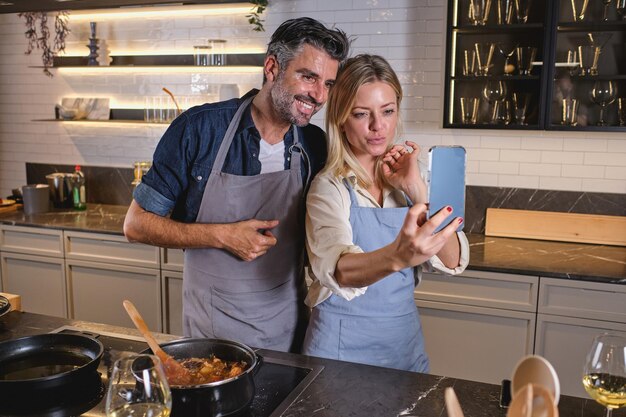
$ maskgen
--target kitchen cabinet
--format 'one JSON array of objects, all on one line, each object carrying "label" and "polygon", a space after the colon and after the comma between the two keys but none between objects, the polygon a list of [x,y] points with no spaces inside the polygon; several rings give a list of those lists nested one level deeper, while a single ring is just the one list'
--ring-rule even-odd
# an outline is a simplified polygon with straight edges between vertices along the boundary
[{"label": "kitchen cabinet", "polygon": [[163,330],[164,332],[175,335],[183,335],[182,320],[182,315],[183,295],[182,291],[183,285],[183,275],[184,253],[182,249],[161,248],[161,279]]},{"label": "kitchen cabinet", "polygon": [[562,394],[583,397],[587,396],[582,384],[582,371],[588,349],[590,348],[593,337],[604,332],[614,332],[626,335],[626,286],[609,284],[548,278],[541,278],[540,295],[538,304],[537,333],[535,348],[535,353],[546,357],[554,366],[560,379]]},{"label": "kitchen cabinet", "polygon": [[[618,115],[618,98],[626,96],[626,50],[625,46],[626,21],[619,19],[615,9],[615,2],[610,3],[607,21],[603,20],[603,3],[582,0],[539,2],[504,0],[449,0],[448,5],[444,107],[444,127],[452,128],[626,131],[626,121]],[[584,19],[574,21],[572,6],[577,7],[587,5]],[[527,15],[518,11],[524,4],[530,4]],[[600,107],[599,102],[604,106],[603,117],[605,123],[600,123]],[[581,67],[579,45],[584,53]],[[592,47],[601,46],[601,52],[595,53]],[[597,68],[592,71],[588,69],[595,61]]]},{"label": "kitchen cabinet", "polygon": [[70,318],[128,327],[133,325],[122,306],[123,299],[128,299],[136,305],[150,328],[161,331],[160,274],[160,259],[159,248],[149,245],[130,243],[122,236],[105,234],[65,231],[64,238],[68,295],[68,313]]},{"label": "kitchen cabinet", "polygon": [[497,384],[508,377],[520,357],[534,352],[535,314],[538,286],[538,277],[516,275],[468,270],[457,276],[445,276],[441,274],[425,273],[420,284],[415,291],[415,301],[419,309],[425,339],[426,351],[430,358],[431,373]]},{"label": "kitchen cabinet", "polygon": [[[554,60],[557,64],[550,67],[550,95],[552,99],[549,109],[550,128],[566,130],[624,130],[626,126],[626,102],[622,103],[621,118],[618,103],[620,97],[626,97],[626,22],[623,9],[620,16],[615,2],[609,2],[605,8],[604,2],[585,2],[577,0],[569,1],[554,1]],[[574,99],[578,105],[575,122],[562,124],[563,107]],[[568,61],[578,65],[568,65]]]},{"label": "kitchen cabinet", "polygon": [[161,270],[161,277],[163,332],[181,336],[183,335],[182,317],[183,301],[183,273],[175,271]]},{"label": "kitchen cabinet", "polygon": [[161,331],[161,309],[159,280],[160,270],[152,268],[144,268],[98,262],[80,261],[66,259],[66,276],[68,291],[68,302],[69,318],[132,328],[133,324],[123,307],[123,300],[127,299],[133,302],[146,322],[149,328],[155,331]]},{"label": "kitchen cabinet", "polygon": [[22,309],[33,313],[46,314],[61,317],[67,317],[66,285],[65,280],[62,237],[62,231],[48,229],[2,225],[0,229],[0,256],[1,282],[0,289],[5,292],[19,294],[22,298]]}]

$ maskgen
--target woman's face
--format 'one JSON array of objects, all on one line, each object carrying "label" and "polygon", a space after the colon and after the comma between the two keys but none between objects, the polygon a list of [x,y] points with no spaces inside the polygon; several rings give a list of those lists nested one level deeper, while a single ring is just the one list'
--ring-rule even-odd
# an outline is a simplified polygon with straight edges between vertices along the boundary
[{"label": "woman's face", "polygon": [[346,121],[342,127],[345,133],[352,151],[362,165],[368,165],[379,156],[384,154],[394,139],[398,118],[398,112],[396,96],[392,87],[387,83],[376,81],[361,86],[357,93],[355,102]]}]

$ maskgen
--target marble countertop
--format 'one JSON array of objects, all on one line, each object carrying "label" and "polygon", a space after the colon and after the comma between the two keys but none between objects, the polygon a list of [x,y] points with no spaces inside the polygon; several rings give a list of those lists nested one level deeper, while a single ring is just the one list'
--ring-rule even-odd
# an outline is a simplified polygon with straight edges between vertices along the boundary
[{"label": "marble countertop", "polygon": [[[626,284],[626,247],[507,238],[485,236],[480,234],[468,234],[470,245],[470,269],[518,274],[622,284]],[[0,214],[0,223],[15,225],[113,234],[122,235],[124,218],[127,210],[127,206],[90,204],[86,211],[59,210],[33,215],[26,215],[21,210]]]},{"label": "marble countertop", "polygon": [[[357,416],[396,417],[438,417],[446,415],[444,400],[444,389],[453,386],[466,417],[477,417],[481,416],[502,417],[506,416],[506,409],[500,408],[499,401],[500,386],[440,376],[415,373],[357,364],[265,350],[259,350],[262,356],[287,360],[300,366],[322,365],[324,369],[285,411],[282,417],[339,417]],[[47,333],[60,327],[68,325],[95,332],[105,332],[138,335],[137,330],[22,312],[10,312],[0,318],[0,342],[34,334]],[[559,403],[559,415],[570,417],[602,417],[605,410],[591,399],[566,396],[561,395]],[[626,408],[612,412],[614,417],[626,417]],[[156,335],[160,343],[171,339],[170,335]],[[103,408],[102,403],[95,407]]]}]

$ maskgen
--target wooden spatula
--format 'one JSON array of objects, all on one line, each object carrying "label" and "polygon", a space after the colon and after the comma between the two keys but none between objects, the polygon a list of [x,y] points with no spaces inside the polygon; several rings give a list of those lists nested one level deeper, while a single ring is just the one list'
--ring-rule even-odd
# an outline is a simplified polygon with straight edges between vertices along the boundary
[{"label": "wooden spatula", "polygon": [[464,417],[460,404],[456,395],[452,387],[447,387],[444,392],[445,403],[448,417]]},{"label": "wooden spatula", "polygon": [[186,368],[185,368],[177,361],[162,349],[148,328],[144,320],[131,301],[124,299],[123,305],[134,324],[139,331],[144,337],[150,348],[156,356],[160,359],[164,366],[167,379],[170,385],[187,385],[191,384],[192,380],[191,376]]}]

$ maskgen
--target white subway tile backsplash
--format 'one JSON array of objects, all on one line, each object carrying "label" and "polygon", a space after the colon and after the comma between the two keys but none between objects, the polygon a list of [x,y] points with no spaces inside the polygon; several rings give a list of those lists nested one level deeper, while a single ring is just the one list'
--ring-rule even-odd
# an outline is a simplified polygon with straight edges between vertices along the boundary
[{"label": "white subway tile backsplash", "polygon": [[595,152],[606,152],[608,145],[608,140],[604,139],[596,138],[570,138],[563,142],[563,151],[572,151]]},{"label": "white subway tile backsplash", "polygon": [[605,167],[605,178],[608,179],[615,179],[626,180],[626,166],[622,166],[616,167],[608,166],[610,167]]},{"label": "white subway tile backsplash", "polygon": [[596,153],[588,152],[584,154],[584,165],[594,165],[617,166],[623,166],[626,162],[626,153]]},{"label": "white subway tile backsplash", "polygon": [[558,164],[551,164],[545,163],[541,164],[537,163],[520,163],[520,174],[523,175],[549,176],[556,177],[561,176],[562,169],[562,165]]},{"label": "white subway tile backsplash", "polygon": [[517,161],[530,163],[535,162],[539,162],[541,159],[541,155],[540,151],[511,150],[505,149],[500,150],[500,161]]},{"label": "white subway tile backsplash", "polygon": [[[440,144],[465,146],[468,152],[467,181],[470,185],[495,186],[626,193],[626,137],[623,133],[441,129],[444,82],[446,0],[295,0],[273,0],[264,16],[266,32],[253,32],[243,15],[99,22],[97,32],[99,38],[106,39],[110,50],[143,50],[158,54],[162,48],[190,51],[194,43],[207,38],[226,38],[231,46],[255,47],[263,51],[270,35],[283,20],[300,16],[310,16],[330,25],[336,25],[354,37],[352,53],[377,53],[387,58],[396,70],[402,83],[405,96],[402,106],[403,131],[402,140],[410,139],[420,144],[425,154],[430,146]],[[40,68],[29,68],[42,65],[39,50],[25,56],[24,23],[15,15],[0,15],[0,196],[25,182],[24,162],[35,162],[127,166],[135,159],[150,159],[160,137],[166,129],[166,125],[100,125],[35,122],[31,120],[53,117],[54,107],[63,97],[92,96],[112,97],[113,102],[142,104],[144,96],[162,94],[161,88],[165,86],[178,95],[197,95],[211,101],[216,96],[214,84],[237,84],[241,94],[261,84],[262,74],[165,74],[143,73],[131,75],[106,73],[90,76],[70,75],[53,68],[54,78],[45,77]],[[88,22],[73,25],[68,41],[68,50],[87,55]],[[323,110],[312,119],[316,125],[323,126]]]},{"label": "white subway tile backsplash", "polygon": [[479,171],[480,173],[501,174],[511,174],[511,175],[519,173],[519,163],[515,162],[505,162],[485,161],[481,161]]},{"label": "white subway tile backsplash", "polygon": [[626,181],[621,180],[595,179],[584,179],[582,182],[582,191],[594,192],[615,193],[619,193],[623,194],[626,193]]},{"label": "white subway tile backsplash", "polygon": [[501,187],[520,188],[525,188],[534,189],[539,188],[539,176],[513,175],[508,175],[500,174],[497,176],[498,180],[497,186]]},{"label": "white subway tile backsplash", "polygon": [[581,165],[562,165],[562,177],[584,178],[605,178],[605,166]]},{"label": "white subway tile backsplash", "polygon": [[585,153],[581,152],[563,152],[541,151],[541,163],[551,163],[574,164],[582,164]]},{"label": "white subway tile backsplash", "polygon": [[547,176],[543,177],[540,177],[539,185],[538,189],[551,190],[574,191],[592,191],[587,189],[583,189],[582,184],[582,179],[576,178],[572,178],[554,177]]}]

